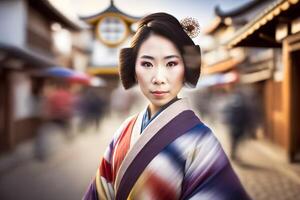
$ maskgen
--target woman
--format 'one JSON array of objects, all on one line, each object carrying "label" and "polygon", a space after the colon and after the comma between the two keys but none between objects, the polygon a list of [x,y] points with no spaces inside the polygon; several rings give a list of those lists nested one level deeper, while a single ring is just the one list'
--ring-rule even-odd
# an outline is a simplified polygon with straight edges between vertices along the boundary
[{"label": "woman", "polygon": [[174,16],[164,13],[155,13],[141,19],[138,30],[133,39],[131,48],[122,49],[120,53],[120,76],[124,88],[128,89],[137,83],[144,94],[150,102],[148,107],[137,115],[129,118],[124,122],[116,133],[105,154],[95,177],[83,199],[115,199],[119,200],[132,199],[162,199],[166,200],[179,199],[236,199],[240,200],[249,198],[241,185],[220,145],[209,128],[200,121],[189,107],[186,99],[179,99],[177,95],[184,84],[195,86],[200,74],[200,47],[195,45],[186,32],[191,33],[196,30],[193,24],[183,27]]}]

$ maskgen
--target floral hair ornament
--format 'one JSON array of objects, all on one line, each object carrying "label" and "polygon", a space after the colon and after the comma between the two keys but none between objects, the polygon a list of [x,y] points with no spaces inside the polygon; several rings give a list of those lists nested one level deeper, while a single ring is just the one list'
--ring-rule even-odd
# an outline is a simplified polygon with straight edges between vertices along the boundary
[{"label": "floral hair ornament", "polygon": [[187,33],[189,37],[194,38],[198,36],[200,32],[200,26],[198,22],[195,18],[189,17],[187,17],[185,18],[180,21],[181,25],[186,33]]}]

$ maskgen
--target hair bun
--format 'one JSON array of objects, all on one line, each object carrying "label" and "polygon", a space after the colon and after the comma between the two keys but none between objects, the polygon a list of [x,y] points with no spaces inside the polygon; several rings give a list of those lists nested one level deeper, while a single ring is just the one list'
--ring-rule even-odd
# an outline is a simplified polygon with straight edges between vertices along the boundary
[{"label": "hair bun", "polygon": [[195,18],[189,17],[187,17],[183,19],[180,22],[180,23],[184,30],[188,35],[189,37],[194,38],[198,36],[200,32],[200,26],[198,22]]}]

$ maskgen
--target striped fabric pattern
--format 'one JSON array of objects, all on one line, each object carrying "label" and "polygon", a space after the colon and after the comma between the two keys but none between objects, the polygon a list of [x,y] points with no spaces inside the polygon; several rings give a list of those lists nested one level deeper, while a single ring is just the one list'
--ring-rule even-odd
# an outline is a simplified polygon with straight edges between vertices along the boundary
[{"label": "striped fabric pattern", "polygon": [[[190,199],[210,199],[219,200],[250,199],[247,195],[234,172],[220,144],[209,128],[202,123],[199,124],[178,138],[166,147],[150,162],[136,182],[128,198],[132,200],[148,200],[153,199],[157,200]],[[99,168],[99,172],[96,176],[87,193],[84,198],[87,199],[115,199],[114,183],[116,172],[126,153],[130,147],[130,140],[133,126],[136,121],[136,116],[127,119],[116,133],[114,138],[107,150]],[[95,198],[95,193],[99,194]]]}]

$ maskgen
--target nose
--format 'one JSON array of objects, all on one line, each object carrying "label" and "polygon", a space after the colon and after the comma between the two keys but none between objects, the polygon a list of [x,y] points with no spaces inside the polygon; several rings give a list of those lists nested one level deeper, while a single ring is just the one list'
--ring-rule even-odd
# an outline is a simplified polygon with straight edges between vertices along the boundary
[{"label": "nose", "polygon": [[162,68],[164,67],[158,67],[154,74],[153,79],[152,77],[152,82],[153,84],[158,85],[165,84],[166,82],[166,73],[164,69]]}]

